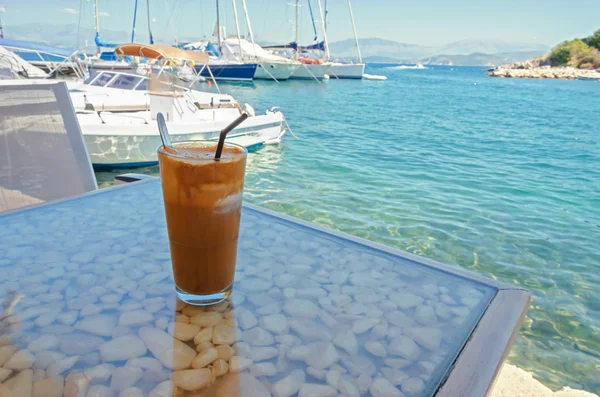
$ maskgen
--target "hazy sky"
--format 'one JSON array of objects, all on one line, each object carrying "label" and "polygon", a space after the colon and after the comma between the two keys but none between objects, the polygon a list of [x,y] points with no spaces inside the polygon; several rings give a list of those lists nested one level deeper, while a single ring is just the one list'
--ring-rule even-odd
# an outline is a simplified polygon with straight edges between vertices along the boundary
[{"label": "hazy sky", "polygon": [[[497,39],[510,42],[537,43],[552,45],[567,38],[586,35],[600,27],[600,0],[512,0],[493,1],[481,0],[352,0],[359,37],[377,37],[409,43],[425,45],[440,45],[464,39]],[[168,41],[176,37],[202,37],[211,35],[215,22],[215,0],[150,0],[154,34]],[[93,27],[93,0],[0,0],[7,11],[2,16],[7,34],[11,26],[32,22],[60,24],[77,24],[82,9],[82,26]],[[247,0],[254,32],[258,40],[283,42],[293,40],[294,0]],[[100,0],[101,28],[130,32],[135,0]],[[328,30],[331,41],[352,37],[352,32],[346,0],[328,0]],[[312,28],[306,0],[300,0],[301,23],[301,42],[308,43],[312,41]],[[221,0],[222,22],[226,26],[228,34],[235,34],[235,28],[231,0]],[[146,0],[139,0],[137,32],[146,32]],[[310,1],[318,18],[317,0]],[[241,0],[238,0],[238,11],[242,20]],[[247,31],[242,21],[242,32]]]}]

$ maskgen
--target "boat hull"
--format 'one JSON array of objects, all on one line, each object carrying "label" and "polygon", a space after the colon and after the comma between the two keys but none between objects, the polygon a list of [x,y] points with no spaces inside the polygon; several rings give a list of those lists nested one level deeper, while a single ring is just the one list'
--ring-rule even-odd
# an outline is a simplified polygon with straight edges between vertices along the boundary
[{"label": "boat hull", "polygon": [[308,80],[317,79],[321,80],[328,74],[329,70],[329,64],[302,64],[295,71],[290,78],[293,79]]},{"label": "boat hull", "polygon": [[[209,64],[210,70],[216,80],[243,81],[251,81],[254,77],[256,72],[257,66],[256,64]],[[199,65],[195,67],[197,72],[201,71],[200,75],[208,79],[212,79],[208,68],[203,65]]]},{"label": "boat hull", "polygon": [[[158,164],[157,149],[161,142],[156,122],[146,124],[116,125],[111,123],[101,124],[94,119],[97,115],[92,114],[78,115],[84,138],[92,164],[97,168],[110,168],[148,166]],[[275,112],[248,118],[241,127],[234,130],[227,136],[227,141],[245,146],[250,149],[259,147],[265,144],[278,143],[285,130],[283,126],[283,114]],[[191,140],[218,140],[220,131],[232,120],[221,120],[217,121],[204,121],[172,123],[167,123],[173,142]]]},{"label": "boat hull", "polygon": [[330,78],[335,79],[362,79],[364,74],[365,64],[347,64],[335,63],[330,65],[329,72]]},{"label": "boat hull", "polygon": [[279,81],[284,81],[289,79],[292,75],[300,66],[299,64],[290,63],[268,62],[261,62],[257,67],[254,79],[269,80],[273,80],[273,78]]}]

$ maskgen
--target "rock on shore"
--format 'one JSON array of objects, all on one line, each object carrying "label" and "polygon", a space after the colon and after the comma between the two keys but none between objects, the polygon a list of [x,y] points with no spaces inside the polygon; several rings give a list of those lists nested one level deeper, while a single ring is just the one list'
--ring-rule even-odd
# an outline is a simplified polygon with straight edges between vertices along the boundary
[{"label": "rock on shore", "polygon": [[587,78],[600,79],[600,72],[593,70],[580,69],[572,67],[551,67],[549,63],[544,59],[534,59],[529,61],[514,63],[514,64],[499,66],[489,72],[488,76],[494,77],[511,78],[517,78],[572,79]]},{"label": "rock on shore", "polygon": [[532,377],[531,374],[515,366],[509,364],[505,364],[497,380],[491,395],[491,397],[599,397],[595,394],[579,390],[574,390],[566,387],[556,392],[553,391]]}]

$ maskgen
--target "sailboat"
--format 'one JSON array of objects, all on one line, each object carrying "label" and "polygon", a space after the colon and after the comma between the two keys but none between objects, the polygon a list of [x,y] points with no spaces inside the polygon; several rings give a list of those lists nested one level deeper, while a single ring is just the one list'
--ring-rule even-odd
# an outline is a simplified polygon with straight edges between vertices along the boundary
[{"label": "sailboat", "polygon": [[[201,76],[218,80],[241,81],[252,81],[255,76],[258,66],[256,62],[246,62],[232,57],[224,56],[222,42],[222,30],[220,18],[220,1],[216,0],[216,21],[215,32],[212,34],[217,37],[217,45],[215,46],[206,40],[186,44],[181,48],[199,51],[209,54],[210,60],[208,65],[196,65],[196,72]],[[237,11],[235,18],[239,36],[239,29],[237,17]]]},{"label": "sailboat", "polygon": [[[295,57],[302,65],[292,74],[291,79],[302,79],[307,80],[314,79],[319,80],[329,78],[329,74],[330,63],[323,59],[303,57],[300,54],[310,51],[320,51],[328,56],[329,52],[327,37],[323,20],[323,14],[320,5],[320,0],[318,0],[319,8],[323,30],[324,39],[322,42],[303,47],[299,45],[299,15],[300,1],[296,0],[295,42],[287,45],[287,47],[295,48]],[[315,35],[315,42],[317,38],[317,32],[310,0],[308,0],[308,3]]]},{"label": "sailboat", "polygon": [[[100,34],[100,28],[98,0],[94,0],[95,26],[95,36],[94,40],[97,48],[97,55],[88,60],[88,69],[91,73],[105,71],[113,71],[128,72],[143,75],[147,75],[151,70],[151,65],[142,60],[137,57],[118,57],[113,49],[119,45],[102,41]],[[150,45],[154,43],[151,28],[150,5],[148,0],[147,1],[147,7],[148,29]],[[135,42],[135,29],[137,17],[138,0],[135,0],[131,42]]]},{"label": "sailboat", "polygon": [[[352,0],[348,0],[348,4],[353,30],[356,47],[358,55],[358,63],[349,63],[331,62],[329,72],[331,77],[341,79],[362,79],[364,74],[365,64],[363,63],[357,33],[351,1]],[[327,4],[327,0],[325,0],[325,28],[326,30]]]},{"label": "sailboat", "polygon": [[255,43],[254,37],[247,6],[246,0],[242,0],[244,14],[248,31],[249,41],[241,36],[238,18],[236,0],[232,0],[233,11],[237,35],[231,36],[220,42],[223,55],[226,59],[231,59],[247,61],[258,65],[254,78],[259,79],[280,81],[289,79],[296,69],[300,68],[300,62],[274,54]]}]

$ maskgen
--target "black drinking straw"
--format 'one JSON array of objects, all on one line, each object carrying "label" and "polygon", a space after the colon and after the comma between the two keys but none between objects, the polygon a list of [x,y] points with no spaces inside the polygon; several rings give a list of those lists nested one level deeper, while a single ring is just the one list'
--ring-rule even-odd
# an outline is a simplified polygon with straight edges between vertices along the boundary
[{"label": "black drinking straw", "polygon": [[215,155],[215,160],[220,160],[224,144],[225,139],[227,134],[238,126],[244,121],[248,118],[248,114],[244,111],[241,115],[230,124],[223,129],[220,133],[217,149]]}]

